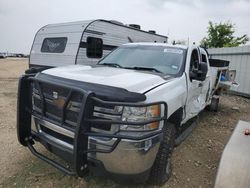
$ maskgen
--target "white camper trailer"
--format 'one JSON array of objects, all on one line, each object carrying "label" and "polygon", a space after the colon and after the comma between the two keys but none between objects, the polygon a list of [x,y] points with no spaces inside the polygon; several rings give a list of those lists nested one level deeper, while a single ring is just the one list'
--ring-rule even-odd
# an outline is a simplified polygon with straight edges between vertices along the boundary
[{"label": "white camper trailer", "polygon": [[32,67],[52,67],[76,64],[93,65],[100,59],[122,44],[132,42],[157,42],[166,43],[168,38],[169,37],[157,34],[153,31],[145,31],[141,30],[139,25],[132,24],[130,25],[125,25],[117,21],[97,20],[93,20],[89,21],[83,21],[67,23],[55,24],[46,25],[39,30],[35,36],[30,55],[29,66]]}]

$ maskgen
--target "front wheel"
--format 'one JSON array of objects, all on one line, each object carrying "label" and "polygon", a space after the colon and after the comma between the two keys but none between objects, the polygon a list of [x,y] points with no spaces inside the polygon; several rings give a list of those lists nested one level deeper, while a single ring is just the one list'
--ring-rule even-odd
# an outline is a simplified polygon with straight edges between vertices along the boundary
[{"label": "front wheel", "polygon": [[160,185],[164,183],[170,178],[171,172],[171,155],[174,147],[175,141],[175,136],[176,132],[175,125],[171,123],[168,122],[164,127],[163,130],[163,139],[161,143],[160,144],[159,150],[157,154],[156,158],[152,167],[151,172],[149,179],[149,182],[152,184],[156,185]]}]

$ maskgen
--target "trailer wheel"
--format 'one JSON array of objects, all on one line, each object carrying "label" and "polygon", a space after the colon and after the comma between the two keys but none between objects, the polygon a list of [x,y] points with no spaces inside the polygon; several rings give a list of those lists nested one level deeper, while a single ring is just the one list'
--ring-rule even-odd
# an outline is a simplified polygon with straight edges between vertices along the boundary
[{"label": "trailer wheel", "polygon": [[219,102],[219,97],[213,97],[211,101],[211,103],[209,107],[209,110],[215,112],[219,111],[218,110]]},{"label": "trailer wheel", "polygon": [[175,135],[176,131],[175,126],[174,124],[168,122],[166,126],[164,126],[163,131],[163,139],[160,145],[159,150],[157,154],[156,158],[152,167],[149,179],[149,183],[156,185],[161,185],[167,181],[170,177],[172,169],[171,166],[171,155],[174,147],[175,141]]}]

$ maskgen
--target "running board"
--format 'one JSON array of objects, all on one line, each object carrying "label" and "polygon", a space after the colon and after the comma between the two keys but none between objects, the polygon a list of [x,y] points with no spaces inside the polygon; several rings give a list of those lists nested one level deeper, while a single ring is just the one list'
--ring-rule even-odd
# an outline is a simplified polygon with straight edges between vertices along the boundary
[{"label": "running board", "polygon": [[[189,121],[193,121],[190,126],[183,131],[175,140],[175,146],[177,146],[181,144],[192,132],[194,128],[196,128],[198,124],[198,119],[200,118],[196,117],[192,119]],[[188,122],[185,124],[189,123],[191,122]]]}]

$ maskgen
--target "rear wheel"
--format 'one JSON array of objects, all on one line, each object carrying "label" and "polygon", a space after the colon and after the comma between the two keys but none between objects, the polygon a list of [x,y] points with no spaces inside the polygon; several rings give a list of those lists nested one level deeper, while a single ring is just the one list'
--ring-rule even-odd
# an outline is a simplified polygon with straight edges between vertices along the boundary
[{"label": "rear wheel", "polygon": [[219,102],[219,97],[213,97],[211,101],[211,103],[209,107],[209,110],[215,112],[219,111],[218,110]]},{"label": "rear wheel", "polygon": [[167,123],[167,124],[163,129],[163,139],[160,145],[159,150],[156,157],[155,161],[151,170],[151,173],[149,178],[149,182],[155,185],[160,185],[164,183],[170,178],[171,172],[171,155],[174,147],[176,130],[175,127],[175,125],[171,123]]}]

